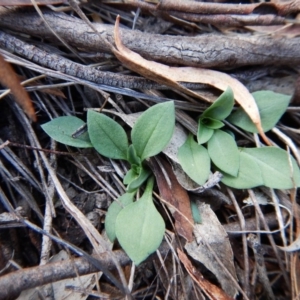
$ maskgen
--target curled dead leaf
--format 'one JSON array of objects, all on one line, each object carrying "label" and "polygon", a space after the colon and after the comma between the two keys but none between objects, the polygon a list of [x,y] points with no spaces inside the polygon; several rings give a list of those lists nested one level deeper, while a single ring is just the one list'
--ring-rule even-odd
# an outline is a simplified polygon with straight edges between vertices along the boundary
[{"label": "curled dead leaf", "polygon": [[[200,262],[216,276],[223,290],[231,297],[235,297],[238,293],[237,286],[237,277],[235,269],[233,253],[231,245],[226,232],[215,214],[208,204],[199,204],[198,207],[202,220],[202,224],[196,224],[194,229],[195,241],[186,244],[185,249],[192,258]],[[217,254],[219,260],[223,265],[216,261],[215,257],[211,250],[212,248]],[[230,272],[230,276],[228,276]]]}]

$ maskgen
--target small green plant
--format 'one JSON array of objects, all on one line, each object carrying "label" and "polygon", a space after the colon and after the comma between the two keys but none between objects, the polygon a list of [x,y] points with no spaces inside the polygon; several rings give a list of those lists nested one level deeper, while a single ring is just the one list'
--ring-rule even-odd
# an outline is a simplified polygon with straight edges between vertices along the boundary
[{"label": "small green plant", "polygon": [[[131,131],[131,145],[124,129],[117,122],[103,114],[90,110],[87,114],[87,132],[74,139],[71,135],[85,123],[78,118],[70,116],[57,118],[43,125],[44,131],[55,140],[67,145],[84,148],[93,147],[101,154],[109,158],[129,161],[130,168],[123,180],[127,191],[109,206],[105,221],[105,226],[108,237],[112,242],[116,239],[136,265],[140,263],[158,248],[163,238],[165,227],[163,219],[153,204],[152,194],[154,179],[145,162],[147,158],[157,155],[167,146],[173,134],[175,123],[175,111],[173,101],[152,106],[138,118]],[[226,120],[248,132],[257,132],[255,126],[245,112],[240,108],[233,112],[234,100],[232,89],[228,88],[199,118],[196,142],[194,136],[190,134],[185,142],[178,150],[178,158],[182,168],[190,178],[201,186],[206,182],[212,169],[220,171],[223,175],[222,182],[226,185],[239,189],[250,188],[263,185],[271,188],[288,189],[300,185],[300,172],[296,162],[286,151],[276,147],[250,148],[238,148],[232,133],[222,129]],[[291,97],[267,91],[253,93],[259,109],[264,131],[268,131],[274,127],[288,106]],[[147,181],[144,192],[140,199],[136,200],[136,191]],[[201,222],[198,210],[191,204],[195,222]]]},{"label": "small green plant", "polygon": [[[143,113],[137,120],[131,131],[131,144],[129,144],[126,132],[117,122],[103,114],[90,110],[87,114],[87,132],[77,138],[72,138],[72,134],[81,126],[85,124],[82,120],[72,116],[56,118],[42,126],[43,130],[52,138],[67,145],[86,148],[93,147],[102,155],[113,159],[127,160],[131,167],[122,181],[127,186],[126,193],[111,204],[106,215],[105,226],[108,237],[112,242],[117,238],[120,244],[133,261],[137,265],[157,249],[163,238],[165,227],[164,221],[153,204],[152,195],[154,180],[145,162],[146,159],[160,153],[167,145],[172,137],[175,125],[175,111],[173,101],[160,104],[154,105]],[[136,192],[147,180],[147,184],[144,193],[140,199],[134,201]]]},{"label": "small green plant", "polygon": [[[222,182],[231,187],[239,189],[250,188],[263,185],[271,188],[284,189],[288,189],[300,185],[300,173],[296,161],[285,151],[276,147],[250,148],[238,148],[232,133],[220,129],[224,126],[223,120],[226,120],[248,132],[257,133],[256,127],[241,107],[232,113],[234,102],[234,98],[231,88],[228,88],[210,107],[203,112],[198,121],[197,143],[191,134],[179,149],[178,154],[178,158],[183,169],[191,179],[202,186],[208,178],[210,171],[212,161],[213,169],[218,170],[223,174]],[[290,96],[283,95],[269,91],[260,91],[253,94],[259,109],[263,128],[265,132],[273,128],[285,111],[289,103]],[[206,143],[207,149],[202,145]]]}]

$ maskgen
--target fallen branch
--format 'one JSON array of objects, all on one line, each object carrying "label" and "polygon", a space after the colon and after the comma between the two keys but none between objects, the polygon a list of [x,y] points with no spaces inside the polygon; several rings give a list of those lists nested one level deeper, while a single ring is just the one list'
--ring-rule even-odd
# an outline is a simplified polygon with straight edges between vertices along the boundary
[{"label": "fallen branch", "polygon": [[[24,42],[17,38],[4,32],[0,31],[0,46],[18,55],[26,58],[42,66],[82,79],[101,84],[118,87],[138,89],[164,89],[165,86],[144,78],[136,76],[132,76],[109,72],[100,71],[93,67],[84,65],[74,62],[59,55],[42,50],[35,46]],[[203,88],[203,84],[191,83],[181,83],[188,88],[196,89]]]},{"label": "fallen branch", "polygon": [[265,15],[240,15],[234,14],[230,15],[220,14],[210,14],[206,15],[189,13],[178,12],[174,11],[170,11],[169,15],[186,20],[192,22],[202,23],[207,24],[224,27],[232,27],[256,25],[266,26],[267,25],[281,25],[286,24],[286,20],[284,17],[276,16],[271,14]]},{"label": "fallen branch", "polygon": [[[147,59],[157,61],[163,62],[167,64],[178,64],[187,66],[216,67],[220,68],[227,67],[235,68],[239,66],[250,65],[259,65],[274,64],[275,60],[277,65],[289,64],[294,65],[300,63],[300,38],[290,38],[267,36],[246,36],[237,34],[233,35],[210,34],[200,35],[193,37],[183,37],[144,33],[136,30],[130,30],[122,29],[121,33],[123,41],[126,47],[138,53]],[[113,43],[113,25],[94,24],[98,31],[98,33],[93,32],[89,26],[80,19],[65,14],[48,11],[44,11],[44,17],[60,36],[71,45],[87,52],[102,52],[111,53],[111,49],[106,42]],[[0,26],[21,33],[25,33],[43,38],[54,38],[53,35],[37,14],[33,12],[11,11],[8,10],[0,14]]]},{"label": "fallen branch", "polygon": [[[69,278],[74,278],[80,275],[84,275],[94,273],[100,270],[90,263],[84,258],[77,258],[68,260],[51,263],[42,266],[38,266],[16,271],[3,276],[0,279],[0,299],[14,299],[24,290],[44,285],[50,283]],[[103,266],[110,270],[115,270],[115,264],[108,253],[103,253],[99,260]],[[122,250],[118,250],[113,252],[121,266],[125,266],[131,262],[128,256]],[[165,241],[158,250],[164,256],[171,250]]]},{"label": "fallen branch", "polygon": [[163,0],[158,4],[157,9],[169,11],[170,10],[203,14],[240,14],[242,15],[254,13],[264,9],[272,10],[280,15],[285,15],[300,12],[299,0],[295,0],[286,2],[268,3],[260,3],[242,4],[216,3],[190,2],[183,0],[179,0],[175,1],[171,0]]}]

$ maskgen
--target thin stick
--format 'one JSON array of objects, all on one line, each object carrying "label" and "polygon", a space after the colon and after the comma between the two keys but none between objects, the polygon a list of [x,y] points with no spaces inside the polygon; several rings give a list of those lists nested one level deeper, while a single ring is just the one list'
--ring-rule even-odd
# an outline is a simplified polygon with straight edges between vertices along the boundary
[{"label": "thin stick", "polygon": [[[23,86],[27,84],[35,81],[46,77],[46,75],[42,74],[44,75],[41,75],[31,78],[20,83]],[[1,99],[8,95],[11,91],[10,89],[6,89],[0,96],[0,100]]]},{"label": "thin stick", "polygon": [[[282,272],[283,277],[288,287],[290,285],[289,278],[285,269],[277,248],[274,240],[272,235],[270,234],[268,234],[269,241],[277,258],[278,264]],[[264,218],[264,216],[256,199],[256,197],[254,193],[250,188],[248,191],[248,192],[254,206],[259,217],[262,222],[265,229],[265,230],[270,231],[269,227]]]},{"label": "thin stick", "polygon": [[85,60],[81,57],[78,54],[72,47],[65,42],[63,38],[59,36],[60,35],[56,33],[48,22],[45,18],[42,12],[38,6],[35,0],[31,0],[31,2],[37,12],[47,27],[60,42],[75,55],[78,59],[84,63],[85,63]]},{"label": "thin stick", "polygon": [[[246,233],[242,235],[242,240],[244,256],[244,285],[245,293],[250,297],[249,275],[250,274],[249,261],[248,250]],[[231,189],[227,188],[227,192],[234,206],[239,219],[240,224],[242,232],[243,231],[245,231],[245,219],[241,210]]]},{"label": "thin stick", "polygon": [[73,156],[81,156],[84,154],[80,153],[72,153],[59,151],[47,149],[40,148],[27,145],[17,143],[7,140],[7,141],[0,145],[0,149],[2,149],[7,146],[11,146],[16,147],[23,148],[36,151],[41,151],[47,153],[60,155]]}]

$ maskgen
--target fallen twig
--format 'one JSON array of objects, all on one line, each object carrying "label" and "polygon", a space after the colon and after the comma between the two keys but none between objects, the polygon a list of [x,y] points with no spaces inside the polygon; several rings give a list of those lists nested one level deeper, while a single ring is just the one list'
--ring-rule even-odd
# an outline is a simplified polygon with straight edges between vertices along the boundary
[{"label": "fallen twig", "polygon": [[182,0],[177,1],[167,0],[163,0],[158,4],[157,8],[163,10],[171,10],[187,12],[205,14],[240,14],[242,15],[254,13],[255,11],[259,11],[260,8],[267,7],[280,15],[286,15],[292,13],[297,13],[300,9],[299,4],[299,0],[295,0],[287,2],[267,3],[262,3],[242,4],[214,3],[193,2],[189,2]]},{"label": "fallen twig", "polygon": [[[0,299],[11,299],[16,297],[24,290],[44,285],[48,283],[54,282],[65,279],[75,277],[78,275],[84,275],[94,273],[100,270],[84,258],[75,258],[77,259],[72,259],[35,267],[19,270],[1,277],[0,280]],[[115,264],[108,253],[103,253],[100,258],[97,257],[98,261],[109,270],[115,270]],[[114,251],[114,255],[122,267],[132,262],[127,255],[122,250]],[[158,250],[164,257],[170,250],[168,244],[165,241]]]}]

